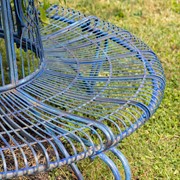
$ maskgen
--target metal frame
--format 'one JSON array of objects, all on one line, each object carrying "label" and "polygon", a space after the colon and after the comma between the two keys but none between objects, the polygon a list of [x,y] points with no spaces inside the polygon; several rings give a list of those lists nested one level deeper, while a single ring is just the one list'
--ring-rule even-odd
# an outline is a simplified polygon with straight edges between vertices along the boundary
[{"label": "metal frame", "polygon": [[[66,9],[54,5],[47,10],[47,17],[50,21],[50,25],[38,21],[38,12],[34,6],[33,1],[24,1],[28,4],[25,7],[28,13],[23,13],[21,5],[21,1],[14,1],[15,8],[15,12],[6,11],[10,6],[7,1],[1,0],[3,20],[4,20],[2,28],[0,32],[1,38],[5,38],[5,43],[7,47],[7,54],[15,58],[9,60],[9,62],[16,62],[15,56],[18,50],[23,51],[27,54],[35,53],[39,64],[32,73],[29,69],[28,75],[24,70],[22,77],[15,76],[16,81],[7,85],[4,82],[0,87],[0,93],[1,97],[0,102],[1,107],[0,110],[0,144],[1,142],[0,154],[2,161],[2,167],[0,167],[0,178],[11,178],[17,176],[32,174],[69,164],[79,179],[83,179],[82,175],[75,163],[85,158],[92,158],[98,157],[104,161],[109,167],[117,180],[121,179],[120,172],[112,160],[106,155],[106,151],[111,151],[121,162],[123,166],[126,179],[131,179],[131,172],[127,161],[123,154],[114,147],[123,139],[131,134],[148,120],[159,106],[163,96],[165,85],[165,80],[162,67],[157,57],[148,46],[129,32],[109,23],[102,21],[96,17],[92,16],[86,16],[80,12],[70,9]],[[30,64],[33,58],[23,58],[21,65],[24,68],[26,60]],[[10,12],[15,14],[15,18],[9,14],[9,21],[5,21],[5,15]],[[5,76],[4,75],[3,61],[1,59],[1,77]],[[8,164],[7,154],[10,153],[10,159],[13,164]],[[18,73],[19,65],[9,69],[14,69]],[[35,32],[33,37],[27,33]],[[14,48],[15,44],[19,49]],[[15,74],[13,70],[9,72]],[[35,21],[31,20],[35,17]]]}]

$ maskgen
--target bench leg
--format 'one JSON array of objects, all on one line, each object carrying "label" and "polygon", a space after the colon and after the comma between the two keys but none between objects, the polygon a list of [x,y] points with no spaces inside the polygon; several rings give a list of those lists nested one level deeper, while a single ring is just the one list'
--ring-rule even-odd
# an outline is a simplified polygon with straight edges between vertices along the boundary
[{"label": "bench leg", "polygon": [[127,160],[123,154],[118,150],[116,148],[112,148],[111,151],[114,155],[118,157],[118,160],[119,158],[123,166],[125,174],[125,178],[126,180],[130,180],[131,178],[131,172],[129,164]]},{"label": "bench leg", "polygon": [[118,169],[114,162],[106,155],[103,153],[101,153],[98,155],[101,159],[102,160],[108,165],[112,172],[114,176],[115,180],[121,180],[122,179]]},{"label": "bench leg", "polygon": [[[130,167],[127,160],[123,154],[118,150],[114,147],[109,150],[122,162],[120,163],[122,163],[125,175],[125,180],[131,180],[131,172]],[[109,158],[111,157],[109,157],[103,153],[101,153],[97,155],[100,157],[101,161],[102,160],[108,165],[112,172],[114,176],[114,179],[116,180],[120,180],[122,179],[119,171],[117,167],[114,162]]]}]

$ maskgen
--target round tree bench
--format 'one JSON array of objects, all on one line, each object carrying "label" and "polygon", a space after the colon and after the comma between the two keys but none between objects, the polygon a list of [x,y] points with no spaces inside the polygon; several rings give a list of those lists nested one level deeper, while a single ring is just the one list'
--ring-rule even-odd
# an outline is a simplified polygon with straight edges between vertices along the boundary
[{"label": "round tree bench", "polygon": [[[0,156],[1,160],[0,171],[0,178],[10,178],[23,175],[28,175],[69,164],[79,179],[83,179],[82,175],[75,163],[82,159],[99,157],[108,165],[116,179],[122,179],[119,171],[114,162],[104,152],[110,151],[121,160],[124,168],[126,179],[131,179],[130,169],[127,161],[121,152],[116,149],[116,145],[123,139],[135,131],[149,119],[158,107],[162,99],[165,86],[165,80],[162,67],[157,57],[148,46],[129,32],[93,16],[87,16],[71,9],[65,9],[56,5],[51,6],[47,11],[48,23],[43,23],[39,17],[39,11],[35,9],[33,1],[24,1],[23,7],[20,1],[15,0],[10,6],[10,1],[1,0],[1,9],[0,13],[2,22],[0,24],[1,45],[0,52],[0,105]],[[3,53],[3,47],[7,51]]]}]

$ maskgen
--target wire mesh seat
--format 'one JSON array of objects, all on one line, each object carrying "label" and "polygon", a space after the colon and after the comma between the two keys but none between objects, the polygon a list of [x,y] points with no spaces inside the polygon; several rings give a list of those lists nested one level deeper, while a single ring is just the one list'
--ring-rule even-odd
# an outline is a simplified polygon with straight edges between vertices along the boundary
[{"label": "wire mesh seat", "polygon": [[[121,140],[129,135],[146,122],[159,106],[164,92],[165,82],[163,70],[157,57],[148,46],[129,32],[109,23],[100,20],[93,16],[86,16],[77,11],[56,6],[51,6],[47,11],[48,25],[38,20],[38,12],[34,7],[33,1],[25,1],[24,5],[28,13],[23,13],[20,1],[14,1],[15,11],[10,11],[11,7],[8,1],[1,0],[1,13],[3,22],[1,24],[2,44],[5,44],[7,57],[2,56],[0,61],[1,69],[0,74],[1,78],[0,85],[1,104],[0,115],[0,142],[1,146],[0,151],[1,160],[0,173],[0,178],[10,178],[16,176],[31,174],[64,165],[69,163],[79,179],[83,179],[78,167],[73,163],[85,158],[99,156],[111,169],[116,179],[120,179],[119,171],[111,159],[103,153],[109,149],[121,160],[125,170],[126,179],[130,179],[130,171],[125,158],[115,147]],[[11,46],[6,45],[10,42]]]}]

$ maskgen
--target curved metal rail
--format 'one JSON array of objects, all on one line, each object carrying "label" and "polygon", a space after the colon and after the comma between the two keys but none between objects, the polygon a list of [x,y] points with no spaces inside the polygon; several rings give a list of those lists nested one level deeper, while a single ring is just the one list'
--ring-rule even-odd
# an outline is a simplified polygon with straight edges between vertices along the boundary
[{"label": "curved metal rail", "polygon": [[[34,7],[33,2],[29,1],[21,1],[14,0],[14,4],[8,0],[7,1],[1,0],[0,3],[1,10],[0,13],[0,17],[2,17],[0,23],[0,53],[1,51],[0,58],[0,92],[6,91],[16,87],[21,84],[25,83],[36,76],[37,76],[43,67],[43,52],[41,39],[39,30],[38,25],[37,11]],[[21,2],[24,2],[24,7],[28,11],[22,11]]]}]

